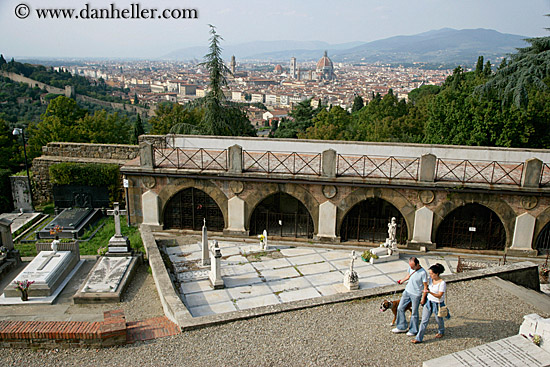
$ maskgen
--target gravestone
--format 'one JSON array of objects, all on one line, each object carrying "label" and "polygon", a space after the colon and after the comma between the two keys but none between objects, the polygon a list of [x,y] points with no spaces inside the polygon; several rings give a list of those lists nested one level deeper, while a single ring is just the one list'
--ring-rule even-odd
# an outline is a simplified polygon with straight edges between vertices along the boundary
[{"label": "gravestone", "polygon": [[55,206],[59,208],[71,208],[75,207],[82,208],[104,208],[109,207],[110,203],[109,196],[109,192],[107,187],[96,187],[72,185],[54,185],[53,190],[53,195]]},{"label": "gravestone", "polygon": [[32,193],[29,182],[28,177],[24,176],[10,176],[10,180],[12,192],[14,207],[15,211],[29,212],[33,212],[32,201]]},{"label": "gravestone", "polygon": [[0,278],[5,274],[6,274],[14,268],[18,266],[21,262],[19,251],[14,248],[11,230],[12,221],[8,219],[4,218],[0,218],[0,241],[1,239],[0,247],[3,251],[0,251]]},{"label": "gravestone", "polygon": [[346,272],[344,276],[344,286],[349,290],[355,290],[359,289],[359,278],[355,270],[354,269],[354,262],[357,257],[355,252],[353,249],[350,256],[351,258],[350,267]]},{"label": "gravestone", "polygon": [[128,237],[122,235],[121,230],[120,215],[126,215],[128,211],[124,210],[120,210],[118,202],[114,202],[114,210],[108,210],[107,215],[114,215],[115,233],[109,241],[108,248],[107,256],[124,256],[131,255],[132,251]]},{"label": "gravestone", "polygon": [[[29,297],[48,297],[52,295],[73,269],[79,261],[78,256],[71,251],[41,251],[17,276],[14,280],[15,282],[27,280],[36,282],[29,289]],[[20,295],[19,291],[10,286],[5,289],[4,293],[6,297],[17,297]]]},{"label": "gravestone", "polygon": [[88,275],[86,279],[73,298],[74,304],[93,303],[121,302],[122,294],[129,284],[137,268],[138,264],[142,259],[141,254],[135,255],[130,245],[129,239],[121,234],[120,214],[125,215],[127,210],[120,210],[118,202],[115,202],[113,210],[108,210],[107,215],[114,215],[115,233],[109,241],[108,247],[108,251],[95,265]]},{"label": "gravestone", "polygon": [[211,250],[211,269],[209,273],[209,279],[213,288],[216,289],[221,289],[225,287],[223,279],[221,275],[221,259],[222,255],[217,241],[215,239],[214,244]]},{"label": "gravestone", "polygon": [[45,227],[36,233],[39,239],[47,239],[54,238],[56,235],[49,232],[57,226],[63,228],[62,232],[56,234],[61,238],[72,238],[76,239],[82,235],[87,227],[91,225],[102,216],[101,210],[90,208],[66,208],[58,215]]}]

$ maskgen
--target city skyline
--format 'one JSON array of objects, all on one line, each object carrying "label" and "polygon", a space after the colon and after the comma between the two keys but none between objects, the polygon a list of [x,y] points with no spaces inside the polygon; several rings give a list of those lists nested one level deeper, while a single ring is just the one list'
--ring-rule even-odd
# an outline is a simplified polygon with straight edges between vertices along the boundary
[{"label": "city skyline", "polygon": [[[0,7],[0,32],[5,35],[0,42],[0,52],[7,57],[54,58],[130,58],[153,59],[185,47],[207,46],[209,36],[207,24],[214,24],[224,39],[224,45],[234,45],[247,42],[288,40],[305,41],[321,41],[333,44],[352,42],[367,42],[399,35],[410,35],[443,28],[467,29],[484,28],[528,37],[547,36],[550,18],[543,15],[550,13],[550,0],[531,0],[528,6],[517,0],[490,0],[484,1],[468,0],[460,2],[425,0],[412,3],[402,0],[390,2],[345,0],[338,2],[337,7],[325,0],[294,2],[290,0],[283,0],[275,3],[262,0],[248,2],[241,0],[178,1],[172,0],[84,0],[2,0]],[[112,4],[120,12],[124,9],[162,9],[178,10],[174,15],[185,15],[182,9],[197,9],[198,19],[38,19],[36,8],[76,9],[76,15],[91,15],[91,9],[110,9]],[[19,19],[15,14],[17,8],[23,4],[28,5],[30,12],[26,19]]]}]

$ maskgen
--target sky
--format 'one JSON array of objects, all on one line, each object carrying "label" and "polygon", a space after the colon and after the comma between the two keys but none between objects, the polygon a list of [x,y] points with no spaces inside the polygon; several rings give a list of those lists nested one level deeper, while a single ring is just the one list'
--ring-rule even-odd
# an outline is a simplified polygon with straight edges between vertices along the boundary
[{"label": "sky", "polygon": [[[399,35],[411,35],[431,30],[446,28],[464,29],[483,28],[530,37],[550,35],[550,18],[542,15],[550,13],[550,0],[313,0],[0,0],[0,52],[7,58],[157,58],[181,48],[208,45],[210,23],[216,26],[226,45],[255,41],[295,40],[300,41],[323,41],[333,44],[357,41],[367,42]],[[146,16],[151,14],[150,9],[157,9],[154,19],[82,19],[93,16],[94,10],[115,8],[121,11],[125,9],[131,14],[132,9],[147,9]],[[38,9],[76,9],[72,16],[80,14],[79,19],[38,19]],[[197,10],[198,19],[183,18],[184,8]],[[164,10],[171,19],[157,18]]]}]

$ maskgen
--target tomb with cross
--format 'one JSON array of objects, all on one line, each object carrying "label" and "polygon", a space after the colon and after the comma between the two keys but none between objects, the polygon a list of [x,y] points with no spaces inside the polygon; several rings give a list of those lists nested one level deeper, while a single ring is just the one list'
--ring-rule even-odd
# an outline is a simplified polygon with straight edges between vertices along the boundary
[{"label": "tomb with cross", "polygon": [[107,210],[107,215],[111,215],[114,217],[115,229],[115,233],[109,241],[108,250],[107,256],[126,256],[132,253],[129,240],[127,237],[122,235],[121,230],[120,216],[128,214],[126,210],[121,210],[119,207],[119,203],[115,202],[112,210]]}]

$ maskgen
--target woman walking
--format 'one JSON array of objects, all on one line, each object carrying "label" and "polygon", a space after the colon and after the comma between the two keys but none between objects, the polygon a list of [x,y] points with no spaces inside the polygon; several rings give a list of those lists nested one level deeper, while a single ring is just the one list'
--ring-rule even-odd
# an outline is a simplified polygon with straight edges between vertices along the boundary
[{"label": "woman walking", "polygon": [[[426,328],[432,313],[434,313],[436,322],[438,326],[438,332],[435,337],[439,338],[443,337],[445,331],[444,322],[444,318],[438,316],[439,306],[445,306],[446,283],[440,278],[440,274],[442,274],[445,269],[443,265],[437,263],[429,268],[429,282],[428,289],[423,291],[427,294],[427,301],[423,308],[422,318],[419,330],[416,336],[412,341],[412,343],[421,343],[425,334]],[[448,314],[446,318],[450,317]]]}]

